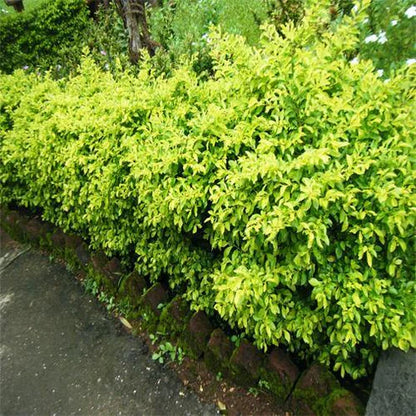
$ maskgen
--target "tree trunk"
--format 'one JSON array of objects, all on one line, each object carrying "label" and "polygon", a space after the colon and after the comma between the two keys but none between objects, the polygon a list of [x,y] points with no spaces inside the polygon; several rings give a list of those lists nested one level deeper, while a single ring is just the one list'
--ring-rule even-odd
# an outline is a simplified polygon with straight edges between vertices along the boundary
[{"label": "tree trunk", "polygon": [[20,13],[21,12],[25,9],[24,8],[23,0],[5,0],[6,5],[11,6],[18,12]]},{"label": "tree trunk", "polygon": [[122,17],[129,36],[129,55],[131,63],[137,63],[140,58],[140,51],[142,48],[146,48],[151,56],[154,55],[156,47],[159,45],[151,40],[147,24],[145,4],[145,0],[115,0],[116,5],[119,13]]}]

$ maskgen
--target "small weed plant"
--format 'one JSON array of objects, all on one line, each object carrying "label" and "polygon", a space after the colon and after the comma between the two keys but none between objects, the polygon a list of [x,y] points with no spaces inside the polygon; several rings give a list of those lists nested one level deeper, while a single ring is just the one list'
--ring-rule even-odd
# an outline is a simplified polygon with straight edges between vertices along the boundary
[{"label": "small weed plant", "polygon": [[91,278],[86,278],[82,283],[86,292],[89,293],[90,293],[95,296],[97,296],[99,293],[100,292],[98,282]]},{"label": "small weed plant", "polygon": [[185,355],[183,349],[167,341],[162,343],[158,347],[157,351],[152,354],[152,359],[160,363],[171,362],[175,362],[182,363]]}]

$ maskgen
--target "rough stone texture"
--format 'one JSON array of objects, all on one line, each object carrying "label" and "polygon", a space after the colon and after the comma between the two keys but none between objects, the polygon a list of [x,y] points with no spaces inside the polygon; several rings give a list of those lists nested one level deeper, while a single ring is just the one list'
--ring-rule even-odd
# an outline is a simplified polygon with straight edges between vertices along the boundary
[{"label": "rough stone texture", "polygon": [[237,347],[233,353],[230,361],[232,376],[236,382],[242,385],[248,386],[256,384],[260,376],[261,369],[263,365],[265,358],[264,354],[257,349],[254,345],[243,339],[239,347]]},{"label": "rough stone texture", "polygon": [[[304,372],[299,379],[292,394],[293,399],[300,410],[305,405],[318,415],[327,415],[336,416],[330,411],[344,411],[346,416],[354,416],[357,411],[360,416],[363,412],[358,400],[352,395],[347,399],[349,392],[341,388],[339,382],[330,371],[320,364],[315,363]],[[343,396],[344,400],[340,400]]]},{"label": "rough stone texture", "polygon": [[187,351],[195,358],[200,358],[204,354],[210,335],[214,329],[211,323],[206,315],[204,311],[197,311],[190,319],[185,331],[184,338],[187,346],[189,350]]},{"label": "rough stone texture", "polygon": [[[31,250],[14,259],[0,275],[0,299],[1,317],[0,323],[1,357],[0,388],[1,394],[0,415],[24,415],[39,416],[47,415],[124,416],[143,415],[150,416],[173,415],[177,416],[194,415],[208,416],[218,414],[213,405],[202,404],[195,395],[181,385],[175,374],[168,367],[157,364],[147,353],[143,341],[127,334],[103,309],[93,296],[86,295],[73,276],[61,264],[48,262],[48,257]],[[5,237],[1,235],[0,259],[4,257],[11,249]]]},{"label": "rough stone texture", "polygon": [[362,404],[351,392],[345,391],[345,394],[332,400],[330,404],[327,405],[328,411],[328,416],[360,416],[364,414],[364,408]]},{"label": "rough stone texture", "polygon": [[7,216],[9,212],[8,208],[0,205],[0,220],[3,224],[6,220]]},{"label": "rough stone texture", "polygon": [[274,349],[268,356],[264,369],[261,370],[261,378],[268,382],[271,391],[282,400],[285,400],[291,391],[299,375],[299,371],[297,367],[283,350],[279,349]]},{"label": "rough stone texture", "polygon": [[65,235],[60,228],[56,228],[51,235],[51,239],[52,247],[53,250],[63,250],[65,247]]},{"label": "rough stone texture", "polygon": [[17,211],[12,211],[7,212],[6,219],[5,223],[6,222],[11,231],[12,235],[16,236],[16,238],[21,239],[19,240],[25,239],[25,228],[24,230],[25,225],[28,221],[28,219],[22,215]]},{"label": "rough stone texture", "polygon": [[122,267],[119,259],[115,257],[113,257],[106,263],[103,270],[106,276],[110,278],[111,280],[118,281],[121,276],[123,273]]},{"label": "rough stone texture", "polygon": [[83,244],[83,240],[79,237],[74,235],[69,235],[65,234],[65,244],[66,248],[72,250],[76,250],[77,247]]},{"label": "rough stone texture", "polygon": [[81,266],[85,268],[89,263],[90,261],[90,254],[88,248],[88,246],[84,243],[83,243],[78,246],[77,246],[75,250],[75,254]]},{"label": "rough stone texture", "polygon": [[185,328],[191,317],[191,312],[188,304],[181,296],[177,296],[162,310],[159,321],[158,331],[165,334],[174,339],[175,339],[180,335],[182,335]]},{"label": "rough stone texture", "polygon": [[299,375],[299,371],[296,365],[292,362],[287,353],[280,349],[274,349],[269,355],[268,360],[268,364],[270,369],[275,372],[278,373],[281,378],[288,380],[293,385],[297,379]]},{"label": "rough stone texture", "polygon": [[315,363],[308,369],[302,374],[296,386],[295,395],[298,393],[302,395],[302,392],[308,393],[312,393],[316,397],[324,397],[330,394],[334,390],[340,386],[334,375],[321,364]]},{"label": "rough stone texture", "polygon": [[48,231],[47,226],[39,219],[35,217],[35,218],[30,219],[24,226],[27,240],[33,244],[38,244],[40,243],[42,239],[46,238],[46,235]]},{"label": "rough stone texture", "polygon": [[392,349],[382,353],[378,364],[369,400],[367,406],[365,416],[414,416],[416,413],[416,349],[411,349],[406,353],[396,349]]},{"label": "rough stone texture", "polygon": [[140,319],[140,312],[139,308],[141,301],[141,297],[144,291],[147,287],[145,279],[135,271],[134,271],[123,278],[117,292],[117,299],[120,303],[120,301],[126,300],[130,306],[128,314],[128,319]]},{"label": "rough stone texture", "polygon": [[108,258],[103,251],[100,250],[95,252],[91,255],[91,261],[95,270],[98,272],[103,273],[105,265],[107,264],[109,260]]},{"label": "rough stone texture", "polygon": [[296,399],[292,397],[289,401],[290,407],[292,410],[291,416],[317,416],[317,414],[312,410],[310,406],[307,405],[304,401]]},{"label": "rough stone texture", "polygon": [[13,210],[9,210],[5,216],[5,221],[12,226],[14,226],[16,225],[20,218],[20,216],[18,212]]},{"label": "rough stone texture", "polygon": [[146,291],[142,298],[145,306],[149,307],[152,313],[159,317],[161,313],[160,309],[157,307],[161,304],[165,304],[168,299],[167,291],[163,287],[159,282],[151,287],[148,291]]},{"label": "rough stone texture", "polygon": [[126,276],[123,280],[120,286],[119,293],[121,295],[126,295],[130,300],[130,302],[134,302],[136,304],[138,300],[143,293],[147,286],[145,279],[135,271]]},{"label": "rough stone texture", "polygon": [[220,372],[226,377],[230,375],[229,362],[234,348],[233,344],[224,332],[220,328],[216,328],[212,333],[209,340],[205,353],[204,360],[208,368],[215,373]]}]

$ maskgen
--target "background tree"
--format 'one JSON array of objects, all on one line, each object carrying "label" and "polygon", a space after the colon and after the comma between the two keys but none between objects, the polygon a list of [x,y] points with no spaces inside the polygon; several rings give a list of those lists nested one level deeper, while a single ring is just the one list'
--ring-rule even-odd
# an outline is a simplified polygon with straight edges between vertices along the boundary
[{"label": "background tree", "polygon": [[142,48],[147,49],[150,55],[153,56],[159,44],[151,39],[148,27],[146,13],[146,6],[144,0],[115,0],[118,11],[123,20],[125,26],[128,32],[129,40],[129,58],[132,63],[137,63],[140,58],[140,52]]},{"label": "background tree", "polygon": [[5,0],[6,5],[13,7],[16,11],[20,13],[21,12],[25,9],[24,8],[23,0]]}]

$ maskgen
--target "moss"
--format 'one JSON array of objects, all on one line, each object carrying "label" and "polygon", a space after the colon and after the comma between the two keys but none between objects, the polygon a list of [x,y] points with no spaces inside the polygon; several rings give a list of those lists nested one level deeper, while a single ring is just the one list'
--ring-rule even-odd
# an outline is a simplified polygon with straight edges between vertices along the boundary
[{"label": "moss", "polygon": [[233,350],[233,345],[231,341],[221,329],[217,328],[212,333],[204,356],[204,360],[208,368],[212,371],[216,373],[220,372],[226,377],[230,377],[231,373],[230,364],[230,360]]},{"label": "moss", "polygon": [[342,388],[339,388],[331,393],[326,399],[322,411],[322,416],[345,416],[364,415],[365,411],[365,408],[361,402],[350,392]]},{"label": "moss", "polygon": [[338,381],[332,373],[320,364],[316,363],[303,373],[299,380],[293,393],[293,396],[297,399],[304,401],[318,416],[328,416],[328,404],[332,403],[332,400],[335,400],[341,389]]},{"label": "moss", "polygon": [[260,379],[266,381],[268,388],[278,399],[283,401],[287,398],[291,391],[292,387],[293,387],[291,383],[284,383],[279,375],[273,372],[269,371],[265,368],[260,368]]},{"label": "moss", "polygon": [[207,344],[213,329],[211,322],[203,311],[198,311],[193,314],[188,323],[179,342],[191,357],[195,359],[199,359],[203,355],[207,348]]},{"label": "moss", "polygon": [[257,385],[260,375],[261,368],[263,368],[265,357],[255,346],[247,341],[243,340],[239,346],[234,351],[230,359],[231,377],[239,384],[245,386],[250,386]]},{"label": "moss", "polygon": [[148,332],[153,333],[157,331],[159,321],[159,317],[152,309],[149,305],[141,301],[137,310],[136,319],[141,320],[143,329],[147,330]]},{"label": "moss", "polygon": [[264,368],[261,368],[260,373],[260,377],[271,392],[282,401],[286,400],[299,376],[299,370],[285,351],[279,348],[275,348],[269,353],[265,362]]},{"label": "moss", "polygon": [[[111,296],[115,296],[117,292],[117,288],[112,280],[103,274],[99,272],[90,264],[86,268],[86,273],[89,278],[94,280],[97,284],[107,295]],[[76,256],[70,252],[69,257],[72,258],[72,262],[78,265],[78,262]],[[66,261],[68,261],[68,257],[66,257]],[[65,251],[68,253],[68,250]]]},{"label": "moss", "polygon": [[189,320],[191,316],[191,312],[189,308],[188,304],[181,296],[177,296],[163,309],[160,316],[158,328],[158,332],[167,335],[171,338],[176,340],[184,331]]},{"label": "moss", "polygon": [[141,296],[146,288],[146,284],[145,279],[136,272],[133,272],[129,274],[121,277],[120,282],[117,299],[120,301],[124,300],[129,302],[129,303],[133,308],[137,308],[140,303]]},{"label": "moss", "polygon": [[167,301],[167,295],[165,291],[161,285],[157,283],[145,291],[138,301],[137,314],[136,318],[140,320],[143,328],[144,329],[152,333],[156,333],[157,329],[161,312],[160,305]]},{"label": "moss", "polygon": [[4,225],[5,229],[9,234],[13,238],[20,242],[27,242],[26,235],[24,228],[24,226],[27,222],[29,220],[15,211],[9,211],[5,216],[4,221]]}]

